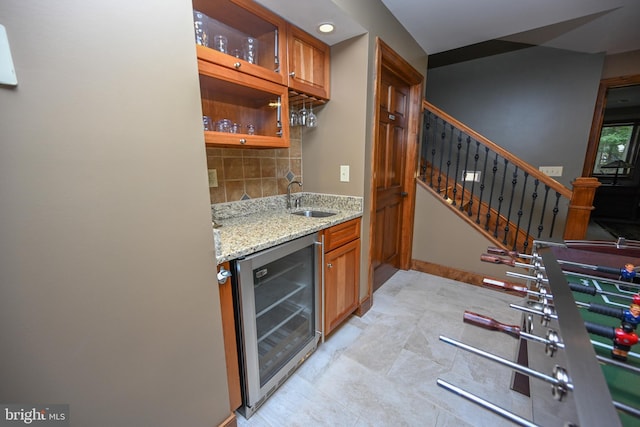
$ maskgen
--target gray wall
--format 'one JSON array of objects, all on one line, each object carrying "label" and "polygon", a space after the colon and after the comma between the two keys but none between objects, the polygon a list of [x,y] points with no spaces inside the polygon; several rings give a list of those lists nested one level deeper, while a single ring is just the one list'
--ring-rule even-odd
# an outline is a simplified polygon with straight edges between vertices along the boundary
[{"label": "gray wall", "polygon": [[564,166],[563,176],[554,179],[569,187],[572,180],[581,174],[604,58],[603,54],[585,54],[544,47],[535,47],[428,70],[426,99],[491,140],[534,166]]},{"label": "gray wall", "polygon": [[229,409],[212,233],[190,1],[166,1],[4,0],[0,4],[0,21],[7,29],[19,83],[17,88],[0,87],[0,343],[0,403],[69,403],[73,426],[214,426],[229,416]]}]

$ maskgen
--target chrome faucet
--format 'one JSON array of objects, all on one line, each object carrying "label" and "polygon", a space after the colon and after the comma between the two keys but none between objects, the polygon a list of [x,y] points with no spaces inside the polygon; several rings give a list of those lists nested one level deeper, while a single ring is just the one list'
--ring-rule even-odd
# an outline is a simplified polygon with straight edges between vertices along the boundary
[{"label": "chrome faucet", "polygon": [[299,181],[295,180],[289,183],[287,189],[287,209],[291,209],[292,205],[291,204],[291,185],[294,184],[298,184],[301,188],[303,185],[303,183]]}]

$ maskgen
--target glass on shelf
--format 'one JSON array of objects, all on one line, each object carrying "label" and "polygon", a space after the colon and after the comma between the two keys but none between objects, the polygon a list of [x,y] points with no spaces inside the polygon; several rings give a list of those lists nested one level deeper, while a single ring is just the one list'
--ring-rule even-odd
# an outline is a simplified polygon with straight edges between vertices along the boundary
[{"label": "glass on shelf", "polygon": [[233,21],[220,15],[219,19],[226,19],[230,22],[223,22],[198,10],[194,10],[194,26],[196,43],[202,45],[245,61],[275,71],[279,70],[278,37],[278,30],[275,25],[255,17],[247,15],[248,11],[240,10],[232,14]]}]

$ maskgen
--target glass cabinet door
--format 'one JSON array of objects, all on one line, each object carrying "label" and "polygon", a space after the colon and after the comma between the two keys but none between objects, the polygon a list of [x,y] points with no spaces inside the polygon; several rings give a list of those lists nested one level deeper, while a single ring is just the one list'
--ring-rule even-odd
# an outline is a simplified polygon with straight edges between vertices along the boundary
[{"label": "glass cabinet door", "polygon": [[200,85],[205,143],[209,145],[234,147],[275,148],[285,148],[289,146],[289,122],[282,119],[288,117],[288,100],[287,91],[285,87],[250,76],[246,76],[239,82],[233,71],[220,66],[199,60]]},{"label": "glass cabinet door", "polygon": [[195,40],[197,45],[198,58],[221,65],[239,72],[249,74],[280,84],[286,85],[288,79],[283,66],[286,62],[286,22],[281,18],[253,2],[242,0],[193,0]]}]

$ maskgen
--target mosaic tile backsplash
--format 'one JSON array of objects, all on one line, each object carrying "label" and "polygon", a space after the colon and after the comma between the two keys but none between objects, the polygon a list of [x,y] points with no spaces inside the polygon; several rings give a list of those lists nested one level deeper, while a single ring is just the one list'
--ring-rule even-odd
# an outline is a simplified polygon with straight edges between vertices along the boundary
[{"label": "mosaic tile backsplash", "polygon": [[[293,180],[302,181],[302,137],[300,128],[291,128],[290,149],[251,149],[207,148],[207,162],[209,170],[216,169],[218,187],[210,187],[211,204],[237,201],[286,194],[288,184]],[[292,187],[292,192],[298,192],[302,190],[297,185]]]}]

